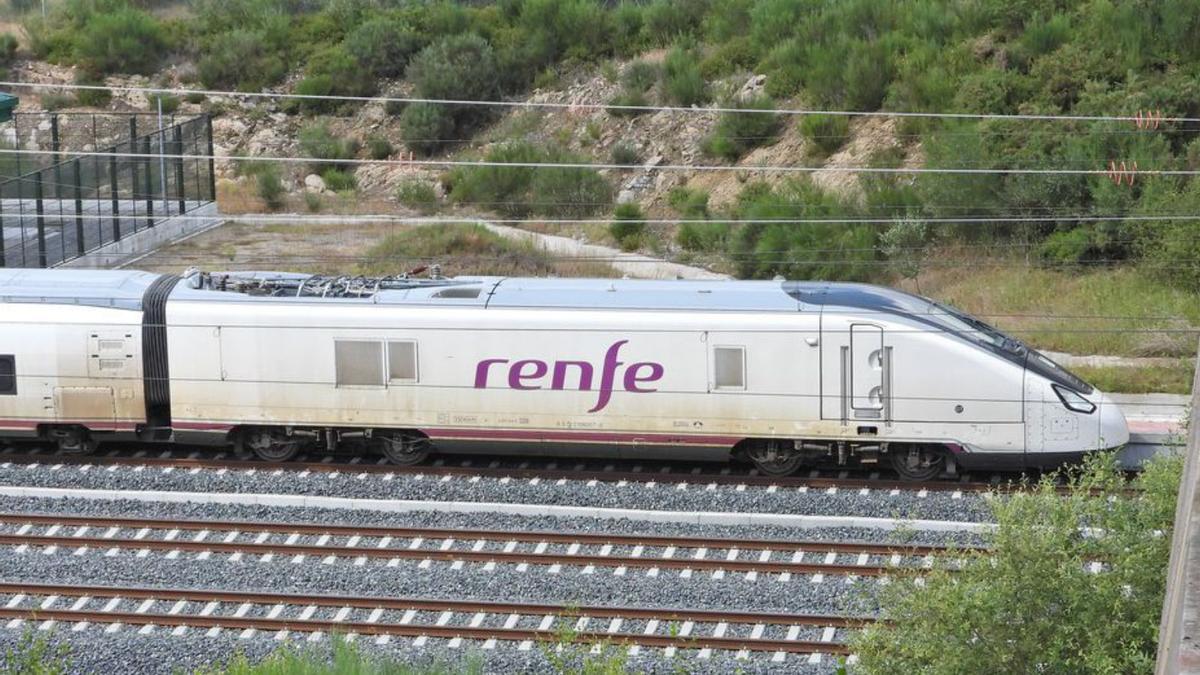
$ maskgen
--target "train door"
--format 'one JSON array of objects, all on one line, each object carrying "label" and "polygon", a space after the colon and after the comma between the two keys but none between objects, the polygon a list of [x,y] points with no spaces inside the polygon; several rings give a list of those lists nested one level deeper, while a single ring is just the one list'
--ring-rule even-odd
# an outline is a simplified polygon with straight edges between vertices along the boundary
[{"label": "train door", "polygon": [[892,349],[881,326],[829,315],[823,317],[822,334],[822,418],[826,420],[839,420],[843,422],[876,420],[891,421],[891,381]]}]

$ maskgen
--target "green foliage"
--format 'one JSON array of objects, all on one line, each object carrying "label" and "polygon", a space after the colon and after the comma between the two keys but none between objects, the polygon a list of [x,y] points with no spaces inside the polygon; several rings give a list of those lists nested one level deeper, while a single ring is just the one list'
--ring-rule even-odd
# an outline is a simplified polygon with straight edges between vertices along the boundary
[{"label": "green foliage", "polygon": [[[376,85],[371,73],[363,68],[346,47],[340,45],[326,48],[317,52],[310,57],[306,78],[297,84],[295,93],[312,96],[341,96],[362,97],[374,95]],[[348,106],[345,101],[313,99],[293,99],[301,109],[318,113],[322,112],[329,113]]]},{"label": "green foliage", "polygon": [[643,213],[639,205],[635,203],[623,203],[616,206],[614,213],[614,220],[610,223],[609,230],[610,235],[616,240],[623,250],[631,251],[637,249],[640,244],[646,225]]},{"label": "green foliage", "polygon": [[349,170],[336,168],[326,168],[320,175],[326,186],[329,190],[340,193],[347,192],[353,192],[357,187],[357,182],[353,173]]},{"label": "green foliage", "polygon": [[23,632],[16,646],[6,649],[3,658],[3,672],[12,675],[63,675],[71,670],[70,651],[65,644],[52,642],[50,637],[43,634],[36,634],[31,628]]},{"label": "green foliage", "polygon": [[131,7],[123,7],[112,11],[98,12],[90,16],[74,39],[76,61],[99,73],[112,73],[121,72],[146,74],[155,71],[168,49],[166,36],[161,24],[149,14]]},{"label": "green foliage", "polygon": [[[535,168],[527,166],[480,166],[476,167],[458,167],[451,175],[451,201],[497,211],[507,216],[522,217],[533,214],[551,217],[584,217],[605,210],[612,201],[612,187],[598,172],[591,168],[557,167]],[[554,149],[544,151],[527,142],[506,142],[492,148],[485,157],[486,162],[519,164],[540,163],[586,163],[584,158]]]},{"label": "green foliage", "polygon": [[630,92],[626,91],[619,94],[609,101],[609,107],[605,109],[609,114],[615,117],[635,117],[650,112],[644,108],[652,104],[642,92]]},{"label": "green foliage", "polygon": [[382,135],[374,134],[369,136],[366,143],[367,147],[367,153],[370,159],[377,160],[384,160],[391,156],[395,150],[389,139]]},{"label": "green foliage", "polygon": [[1047,476],[1030,489],[988,501],[998,529],[987,537],[988,552],[963,552],[959,569],[938,568],[923,574],[923,583],[901,578],[883,589],[879,599],[882,615],[897,621],[873,624],[851,639],[860,660],[856,670],[864,673],[1067,672],[1118,673],[1147,672],[1153,669],[1182,457],[1162,457],[1151,461],[1134,481],[1135,494],[1129,495],[1124,477],[1110,454],[1092,455],[1080,470],[1069,471],[1069,494],[1059,495],[1054,476]]},{"label": "green foliage", "polygon": [[630,144],[623,142],[614,145],[611,150],[611,164],[633,166],[640,164],[641,160],[640,156],[636,148]]},{"label": "green foliage", "polygon": [[[458,35],[437,41],[417,54],[408,67],[407,76],[413,83],[416,94],[421,98],[467,100],[493,100],[499,96],[498,71],[494,51],[486,41],[476,35]],[[460,126],[479,120],[485,115],[480,106],[464,106],[453,111],[452,116]]]},{"label": "green foliage", "polygon": [[444,144],[439,141],[453,137],[455,120],[446,112],[446,106],[429,103],[415,103],[404,108],[400,118],[401,136],[406,146],[414,151],[429,155],[442,150]]},{"label": "green foliage", "polygon": [[40,102],[43,109],[49,111],[53,111],[75,106],[78,103],[74,96],[61,92],[44,92],[39,95]]},{"label": "green foliage", "polygon": [[703,149],[707,154],[733,161],[738,159],[754,148],[772,144],[777,141],[780,125],[780,118],[775,112],[774,100],[764,94],[745,101],[736,101],[728,105],[736,111],[763,111],[761,112],[728,112],[722,113],[712,135],[703,142]]},{"label": "green foliage", "polygon": [[198,62],[197,69],[200,80],[208,88],[234,88],[245,91],[258,90],[281,79],[286,71],[285,61],[280,54],[268,46],[265,31],[239,28],[214,36]]},{"label": "green foliage", "polygon": [[660,79],[662,68],[658,65],[650,62],[638,60],[627,65],[621,75],[621,84],[625,91],[645,93]]},{"label": "green foliage", "polygon": [[699,105],[708,101],[709,91],[698,64],[698,55],[692,51],[676,45],[665,57],[663,71],[663,92],[672,103],[683,106]]},{"label": "green foliage", "polygon": [[169,94],[151,94],[147,97],[152,110],[157,111],[161,104],[161,110],[164,115],[172,114],[178,110],[181,104],[181,100],[176,96]]},{"label": "green foliage", "polygon": [[837,223],[738,223],[737,220],[819,219],[842,217],[853,213],[856,207],[820,190],[805,180],[787,182],[774,188],[762,183],[748,184],[739,196],[731,226],[729,247],[736,256],[736,268],[741,278],[769,278],[779,275],[795,279],[862,280],[871,277],[876,241],[875,228]]},{"label": "green foliage", "polygon": [[[102,107],[107,105],[112,99],[111,91],[107,89],[78,89],[75,95],[79,105],[94,107]],[[104,86],[104,81],[103,77],[84,68],[77,69],[75,80],[75,84],[91,86]]]},{"label": "green foliage", "polygon": [[429,182],[420,179],[412,178],[401,182],[396,193],[398,201],[403,205],[413,208],[426,215],[434,213],[438,210],[439,202],[437,192]]},{"label": "green foliage", "polygon": [[381,16],[364,22],[349,33],[344,40],[343,45],[347,52],[374,77],[383,78],[397,77],[403,74],[410,58],[414,54],[423,46],[421,38],[406,22],[389,16]]},{"label": "green foliage", "polygon": [[328,169],[342,169],[349,168],[348,164],[337,161],[355,158],[358,151],[358,142],[351,138],[339,137],[333,134],[328,125],[321,123],[315,123],[300,130],[298,137],[300,148],[304,156],[314,158],[319,161],[312,164],[312,170],[320,173]]},{"label": "green foliage", "polygon": [[799,124],[801,134],[811,142],[816,154],[826,156],[836,151],[849,139],[849,117],[842,115],[809,114],[802,117]]},{"label": "green foliage", "polygon": [[12,33],[2,33],[0,36],[0,65],[7,65],[11,63],[15,56],[18,46],[18,40]]},{"label": "green foliage", "polygon": [[706,218],[709,214],[708,200],[709,193],[701,189],[692,188],[681,186],[672,189],[668,194],[668,204],[682,217],[688,219]]},{"label": "green foliage", "polygon": [[420,665],[410,665],[385,657],[364,652],[354,644],[343,639],[336,639],[328,646],[300,648],[290,645],[277,650],[260,661],[251,659],[239,650],[225,663],[197,671],[197,675],[481,675],[483,670],[479,659],[467,659],[466,663],[454,667],[436,662]]},{"label": "green foliage", "polygon": [[650,43],[662,46],[669,44],[680,39],[696,35],[699,31],[709,4],[706,0],[654,0],[643,9],[643,31]]},{"label": "green foliage", "polygon": [[322,209],[323,205],[323,201],[321,196],[318,192],[306,191],[304,193],[304,200],[306,208],[309,212],[316,213]]},{"label": "green foliage", "polygon": [[254,175],[258,194],[270,210],[274,211],[283,207],[285,203],[286,189],[283,185],[277,165],[264,162]]}]

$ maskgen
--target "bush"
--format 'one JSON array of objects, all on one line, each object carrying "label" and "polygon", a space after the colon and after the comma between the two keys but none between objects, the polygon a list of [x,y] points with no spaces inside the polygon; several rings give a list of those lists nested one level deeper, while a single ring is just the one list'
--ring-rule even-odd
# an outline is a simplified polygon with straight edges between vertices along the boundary
[{"label": "bush", "polygon": [[690,106],[704,104],[708,99],[708,88],[699,68],[697,54],[678,46],[669,52],[664,62],[663,79],[663,89],[668,99],[681,106]]},{"label": "bush", "polygon": [[652,43],[660,45],[669,44],[681,38],[692,36],[697,33],[708,5],[705,0],[655,0],[643,9],[644,32]]},{"label": "bush", "polygon": [[[454,202],[492,209],[511,217],[524,217],[532,213],[549,217],[585,217],[607,209],[612,200],[612,187],[595,169],[580,167],[556,167],[536,168],[525,166],[480,166],[476,167],[461,167],[452,173],[450,197]],[[543,151],[528,142],[507,142],[492,148],[485,157],[485,161],[499,163],[582,163],[587,160],[574,155],[557,151]]]},{"label": "bush", "polygon": [[304,156],[321,160],[314,163],[311,168],[314,172],[322,173],[328,169],[345,169],[351,166],[338,160],[352,159],[356,156],[358,149],[358,143],[350,138],[341,138],[334,135],[325,123],[318,123],[302,128],[298,135],[300,148]]},{"label": "bush", "polygon": [[[306,78],[297,84],[295,93],[312,96],[345,96],[360,97],[369,96],[375,93],[375,82],[370,73],[362,68],[351,54],[342,45],[324,49],[314,54],[309,61]],[[335,100],[307,99],[298,99],[298,106],[302,109],[314,112],[331,112],[348,106],[347,102]]]},{"label": "bush", "polygon": [[750,100],[734,102],[731,107],[738,111],[764,111],[762,112],[724,112],[719,119],[713,134],[703,144],[703,149],[707,154],[733,161],[738,159],[755,147],[773,144],[777,141],[780,124],[779,116],[773,112],[775,108],[774,101],[768,96],[760,95]]},{"label": "bush", "polygon": [[198,74],[201,81],[207,87],[220,89],[233,88],[243,92],[259,90],[282,79],[287,70],[284,60],[281,55],[269,47],[265,32],[245,29],[237,29],[215,35],[197,65]]},{"label": "bush", "polygon": [[428,103],[416,103],[405,107],[400,117],[400,133],[405,145],[412,150],[427,155],[431,155],[441,150],[443,145],[440,141],[451,138],[454,133],[454,121],[446,112],[444,106]]},{"label": "bush", "polygon": [[328,168],[320,174],[325,184],[327,189],[336,192],[347,192],[354,191],[357,186],[356,178],[351,171],[337,168]]},{"label": "bush", "polygon": [[[596,170],[589,168],[540,168],[535,170],[531,184],[531,191],[535,198],[536,212],[540,215],[551,217],[581,218],[606,210],[612,202],[612,186]],[[581,163],[586,159],[575,155],[560,153],[546,157],[546,162]]]},{"label": "bush", "polygon": [[178,97],[168,94],[160,93],[158,94],[149,94],[147,97],[152,110],[157,111],[161,105],[162,114],[168,115],[177,111],[181,105],[181,101]]},{"label": "bush", "polygon": [[304,191],[304,200],[306,208],[309,212],[315,213],[320,211],[323,206],[323,201],[320,193],[309,191]]},{"label": "bush", "polygon": [[802,135],[811,142],[812,146],[816,150],[813,154],[828,156],[843,146],[849,137],[849,118],[843,115],[807,114],[802,116],[800,123],[800,130]]},{"label": "bush", "polygon": [[4,33],[0,35],[0,65],[8,65],[13,61],[18,47],[18,39],[12,33]]},{"label": "bush", "polygon": [[274,165],[266,164],[255,172],[255,178],[258,195],[262,198],[269,209],[273,211],[282,208],[285,203],[286,189],[281,180],[278,168]]},{"label": "bush", "polygon": [[694,251],[717,252],[724,252],[728,244],[731,228],[729,223],[716,221],[703,223],[682,223],[676,235],[676,241],[684,249]]},{"label": "bush", "polygon": [[634,117],[651,112],[646,107],[651,104],[642,92],[622,92],[609,101],[609,108],[605,108],[607,113],[615,117]]},{"label": "bush", "polygon": [[156,70],[168,47],[165,34],[159,22],[151,15],[131,7],[124,7],[110,11],[93,13],[75,38],[75,50],[78,61],[96,72],[108,74],[122,72],[148,74]]},{"label": "bush", "polygon": [[668,202],[671,207],[684,218],[691,219],[705,218],[709,215],[708,204],[709,194],[705,190],[689,188],[685,186],[680,186],[672,189],[668,194]]},{"label": "bush", "polygon": [[640,164],[641,160],[638,151],[631,145],[627,143],[618,143],[611,148],[611,163],[617,165],[634,166]]},{"label": "bush", "polygon": [[344,48],[373,76],[381,78],[397,77],[403,74],[410,58],[422,46],[419,35],[407,24],[397,19],[386,17],[378,17],[361,24],[347,35],[343,43]]},{"label": "bush", "polygon": [[1182,460],[1180,456],[1160,457],[1148,463],[1130,486],[1110,454],[1091,455],[1080,469],[1066,470],[1069,495],[1060,494],[1056,475],[1044,477],[1030,489],[987,502],[998,528],[986,537],[987,551],[963,551],[950,557],[963,559],[953,570],[943,566],[893,581],[879,595],[882,617],[896,620],[871,624],[851,639],[860,660],[856,670],[867,674],[921,672],[955,673],[982,672],[1128,673],[1153,671]]},{"label": "bush", "polygon": [[367,140],[367,148],[368,156],[374,160],[382,160],[386,159],[392,155],[394,151],[394,147],[388,139],[381,135],[371,135]]},{"label": "bush", "polygon": [[193,92],[184,95],[183,100],[190,104],[202,104],[207,98],[205,94],[197,92]]},{"label": "bush", "polygon": [[434,213],[438,210],[439,202],[436,190],[426,181],[418,179],[404,179],[397,189],[397,199],[403,205],[413,208],[426,215]]},{"label": "bush", "polygon": [[661,68],[656,64],[640,60],[629,63],[622,73],[620,79],[623,89],[627,92],[646,92],[657,83],[661,75]]},{"label": "bush", "polygon": [[[493,50],[487,42],[475,35],[458,35],[443,39],[427,47],[414,57],[407,71],[407,78],[413,82],[416,94],[421,98],[465,100],[495,100],[499,95],[499,75]],[[471,126],[489,117],[488,106],[461,106],[451,108],[449,113],[460,130]]]},{"label": "bush", "polygon": [[61,92],[42,92],[39,97],[42,108],[48,111],[53,111],[78,105],[75,97],[69,94]]},{"label": "bush", "polygon": [[610,223],[609,230],[610,235],[615,239],[623,250],[629,251],[636,250],[640,244],[646,225],[642,211],[639,205],[635,203],[618,204],[614,212],[614,220]]},{"label": "bush", "polygon": [[[111,91],[107,89],[78,89],[75,94],[77,100],[80,105],[92,107],[102,107],[107,105],[112,99]],[[80,67],[74,78],[75,84],[91,86],[104,86],[103,76]]]}]

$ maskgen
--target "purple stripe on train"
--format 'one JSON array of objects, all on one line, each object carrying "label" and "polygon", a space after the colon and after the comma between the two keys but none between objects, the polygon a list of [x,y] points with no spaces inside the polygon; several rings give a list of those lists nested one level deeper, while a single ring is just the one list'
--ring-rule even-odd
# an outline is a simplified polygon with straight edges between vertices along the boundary
[{"label": "purple stripe on train", "polygon": [[[513,360],[500,358],[482,359],[476,366],[474,387],[478,389],[487,388],[491,367],[500,364],[508,364],[506,382],[507,388],[519,390],[536,390],[545,388],[547,375],[550,390],[565,390],[592,391],[595,367],[587,360],[558,360],[551,363],[536,359]],[[621,347],[627,344],[629,340],[621,340],[608,347],[603,358],[597,402],[588,412],[597,412],[606,407],[612,396],[620,367],[626,364],[618,360]],[[636,362],[626,366],[620,380],[624,391],[635,393],[648,393],[658,390],[639,385],[660,381],[664,373],[664,365],[654,362]],[[568,387],[568,379],[572,380],[573,387]]]}]

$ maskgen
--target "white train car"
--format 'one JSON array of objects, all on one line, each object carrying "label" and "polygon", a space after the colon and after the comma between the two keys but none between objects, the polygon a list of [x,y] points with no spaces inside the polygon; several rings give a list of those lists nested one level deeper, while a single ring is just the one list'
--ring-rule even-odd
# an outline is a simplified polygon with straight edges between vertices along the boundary
[{"label": "white train car", "polygon": [[[148,290],[143,309],[147,344],[160,345],[144,355],[145,383],[147,413],[137,432],[189,442],[232,443],[265,459],[287,460],[303,449],[374,449],[399,463],[421,462],[429,452],[509,451],[570,456],[600,455],[751,460],[764,472],[784,474],[810,462],[867,463],[885,461],[909,478],[926,478],[958,467],[1044,466],[1128,441],[1125,420],[1107,397],[1018,342],[956,311],[898,291],[865,285],[785,282],[687,282],[470,278],[426,280],[340,280],[276,274],[193,275],[185,279],[128,277]],[[100,280],[138,274],[93,272]],[[0,394],[0,419],[8,415]],[[19,361],[14,380],[24,381]]]}]

